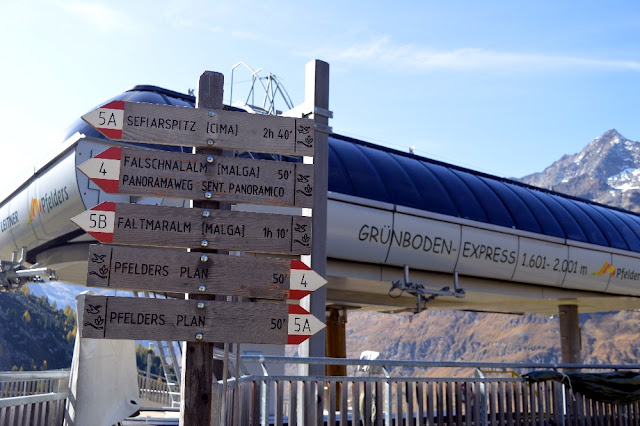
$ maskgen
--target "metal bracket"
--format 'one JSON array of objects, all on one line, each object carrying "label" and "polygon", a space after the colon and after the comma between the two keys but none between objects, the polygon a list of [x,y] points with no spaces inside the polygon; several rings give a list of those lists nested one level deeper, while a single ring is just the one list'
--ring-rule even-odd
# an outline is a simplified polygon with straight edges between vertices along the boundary
[{"label": "metal bracket", "polygon": [[314,112],[312,112],[316,115],[322,116],[328,118],[333,118],[333,111],[323,108],[315,106],[314,108]]},{"label": "metal bracket", "polygon": [[[409,266],[404,264],[404,281],[397,280],[392,282],[391,288],[388,294],[392,297],[399,297],[404,292],[414,295],[417,299],[417,307],[415,313],[419,313],[423,310],[423,306],[428,302],[433,300],[437,297],[442,296],[453,296],[457,298],[465,298],[465,290],[460,288],[459,289],[458,273],[454,271],[454,291],[450,291],[450,287],[444,287],[439,290],[430,289],[423,286],[423,284],[411,282],[409,279]],[[400,294],[396,296],[391,296],[391,293],[395,290],[400,290]],[[428,294],[430,296],[424,296]]]},{"label": "metal bracket", "polygon": [[47,281],[57,281],[57,276],[54,270],[47,268],[38,267],[37,264],[27,267],[23,264],[26,257],[26,248],[22,247],[19,260],[17,258],[18,252],[13,252],[11,261],[0,261],[0,290],[5,291],[19,289],[22,285],[30,283],[38,283]]},{"label": "metal bracket", "polygon": [[324,124],[319,123],[315,122],[317,123],[314,123],[314,129],[319,132],[330,134],[333,134],[332,127]]}]

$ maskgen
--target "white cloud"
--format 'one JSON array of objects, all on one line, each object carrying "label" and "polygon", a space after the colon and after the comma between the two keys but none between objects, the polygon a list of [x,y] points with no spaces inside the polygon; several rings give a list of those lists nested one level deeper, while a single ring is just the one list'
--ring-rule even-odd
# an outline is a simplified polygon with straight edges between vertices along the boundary
[{"label": "white cloud", "polygon": [[417,73],[442,70],[461,71],[474,71],[491,69],[509,71],[513,70],[574,68],[604,69],[626,71],[640,71],[640,62],[636,61],[608,60],[588,58],[574,56],[552,55],[505,52],[494,51],[480,48],[462,48],[445,51],[412,44],[394,44],[390,37],[378,37],[366,42],[356,43],[346,46],[334,48],[325,48],[318,51],[316,56],[325,58],[331,62],[337,62],[358,65],[373,65],[387,68],[402,69]]},{"label": "white cloud", "polygon": [[89,23],[96,25],[101,31],[109,32],[119,30],[126,30],[130,31],[140,28],[140,24],[134,21],[126,14],[116,9],[107,6],[103,4],[79,2],[72,3],[62,2],[57,2],[58,6],[78,15]]}]

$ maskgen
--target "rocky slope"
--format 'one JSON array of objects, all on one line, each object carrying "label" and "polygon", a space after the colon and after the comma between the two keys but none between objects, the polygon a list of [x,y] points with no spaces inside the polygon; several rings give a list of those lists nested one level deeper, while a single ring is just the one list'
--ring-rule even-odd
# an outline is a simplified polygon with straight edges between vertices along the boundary
[{"label": "rocky slope", "polygon": [[541,187],[633,211],[640,212],[640,142],[629,140],[615,130],[611,129],[592,141],[581,152],[570,155],[565,155],[541,172],[525,176],[519,180],[532,185]]},{"label": "rocky slope", "polygon": [[[539,315],[513,315],[428,310],[416,315],[409,314],[397,315],[366,312],[354,312],[349,314],[347,325],[348,358],[359,358],[362,351],[371,350],[380,352],[380,359],[439,361],[561,363],[560,350],[559,321],[557,316]],[[582,355],[584,363],[640,364],[640,337],[637,332],[640,326],[640,312],[620,312],[579,315],[582,332]],[[454,374],[470,375],[472,371],[435,368],[427,371],[408,369],[393,369],[393,375],[410,375],[445,376]]]}]

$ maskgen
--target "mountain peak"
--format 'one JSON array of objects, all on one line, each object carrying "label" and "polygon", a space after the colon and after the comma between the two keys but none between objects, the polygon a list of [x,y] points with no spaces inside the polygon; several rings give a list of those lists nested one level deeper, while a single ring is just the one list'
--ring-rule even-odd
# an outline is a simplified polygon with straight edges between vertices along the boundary
[{"label": "mountain peak", "polygon": [[594,140],[594,142],[614,142],[625,141],[628,140],[615,129],[610,129]]},{"label": "mountain peak", "polygon": [[532,185],[552,189],[556,191],[616,206],[639,211],[640,207],[635,204],[640,197],[640,143],[629,140],[623,136],[615,129],[610,129],[592,141],[578,153],[570,155],[565,155],[541,172],[526,176],[519,180]]}]

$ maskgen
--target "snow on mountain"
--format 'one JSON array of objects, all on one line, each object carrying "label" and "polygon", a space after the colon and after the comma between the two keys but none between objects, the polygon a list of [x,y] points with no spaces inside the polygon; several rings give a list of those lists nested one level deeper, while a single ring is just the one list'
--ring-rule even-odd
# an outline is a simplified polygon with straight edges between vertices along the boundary
[{"label": "snow on mountain", "polygon": [[532,174],[518,180],[532,185],[627,209],[640,212],[640,142],[629,140],[612,128],[593,140],[581,152],[571,155],[565,155],[541,172]]},{"label": "snow on mountain", "polygon": [[613,188],[617,189],[624,192],[631,190],[636,190],[640,189],[640,169],[634,169],[630,168],[624,170],[616,175],[612,176],[607,179],[607,183]]}]

